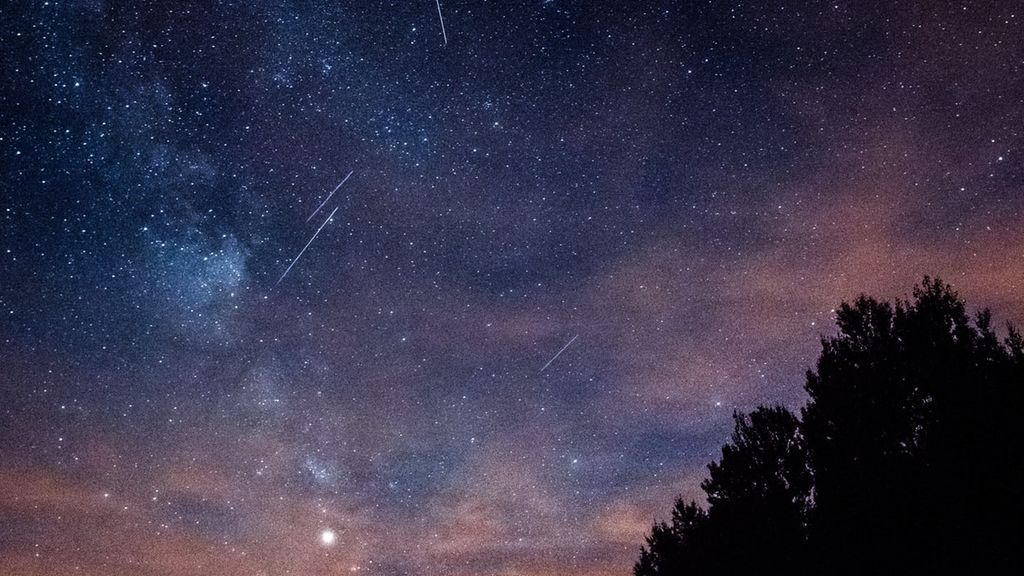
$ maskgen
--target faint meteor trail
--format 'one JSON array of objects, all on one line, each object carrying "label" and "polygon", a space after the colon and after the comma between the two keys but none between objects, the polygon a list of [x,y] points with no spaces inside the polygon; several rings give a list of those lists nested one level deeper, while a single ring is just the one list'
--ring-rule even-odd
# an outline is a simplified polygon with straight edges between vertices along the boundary
[{"label": "faint meteor trail", "polygon": [[340,207],[338,205],[331,213],[321,226],[317,230],[304,247],[290,264],[274,286],[277,286],[285,278],[295,264],[312,243],[320,232],[328,223]]},{"label": "faint meteor trail", "polygon": [[542,367],[538,373],[541,373],[563,353],[578,337],[578,334],[574,336]]},{"label": "faint meteor trail", "polygon": [[350,171],[345,177],[328,196],[310,215],[305,222],[309,222],[315,214],[319,212],[323,207],[331,198],[336,191],[347,181],[354,171]]},{"label": "faint meteor trail", "polygon": [[448,42],[447,37],[440,5],[440,0],[436,0],[437,8],[440,22],[445,45],[446,47]]}]

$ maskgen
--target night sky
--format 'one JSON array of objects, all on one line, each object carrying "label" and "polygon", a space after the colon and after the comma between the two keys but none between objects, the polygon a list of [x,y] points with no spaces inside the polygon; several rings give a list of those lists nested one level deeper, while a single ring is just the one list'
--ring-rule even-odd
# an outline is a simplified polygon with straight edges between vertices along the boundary
[{"label": "night sky", "polygon": [[997,320],[1024,323],[1024,12],[1017,2],[703,2],[411,0],[202,2],[26,1],[0,9],[0,574],[161,575],[626,575],[653,519],[666,517],[676,495],[699,499],[699,481],[731,430],[731,413],[766,403],[800,406],[803,382],[840,301],[864,293],[903,298],[924,274],[940,275],[976,308],[993,306]]}]

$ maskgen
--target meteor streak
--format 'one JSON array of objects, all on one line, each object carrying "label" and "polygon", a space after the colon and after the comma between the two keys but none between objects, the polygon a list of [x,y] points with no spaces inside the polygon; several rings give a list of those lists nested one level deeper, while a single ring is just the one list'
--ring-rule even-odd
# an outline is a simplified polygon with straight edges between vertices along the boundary
[{"label": "meteor streak", "polygon": [[285,278],[295,264],[312,243],[320,232],[331,219],[340,207],[341,206],[337,206],[318,229],[304,247],[290,264],[274,286],[277,286]]},{"label": "meteor streak", "polygon": [[328,196],[310,215],[305,222],[309,222],[316,213],[330,200],[333,195],[349,178],[352,175],[353,171],[350,171],[345,177]]},{"label": "meteor streak", "polygon": [[447,37],[445,30],[444,23],[439,0],[436,0],[437,8],[440,22],[445,45],[446,47],[448,42]]},{"label": "meteor streak", "polygon": [[574,336],[540,369],[539,373],[541,373],[552,363],[578,338],[578,334]]}]

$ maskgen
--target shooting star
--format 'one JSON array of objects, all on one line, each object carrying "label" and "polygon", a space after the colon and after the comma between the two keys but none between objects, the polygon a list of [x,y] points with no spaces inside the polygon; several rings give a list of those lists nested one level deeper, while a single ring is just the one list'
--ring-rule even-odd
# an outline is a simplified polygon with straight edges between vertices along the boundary
[{"label": "shooting star", "polygon": [[441,11],[440,0],[436,0],[437,8],[440,22],[445,45],[446,47],[448,42],[447,37],[444,25],[443,17]]},{"label": "shooting star", "polygon": [[538,373],[541,373],[557,359],[578,337],[579,334],[575,335],[542,367]]},{"label": "shooting star", "polygon": [[328,196],[310,215],[305,222],[309,222],[315,214],[317,214],[330,199],[333,195],[349,178],[352,175],[353,171],[350,171],[345,177]]},{"label": "shooting star", "polygon": [[317,230],[304,247],[290,264],[274,286],[276,286],[280,284],[290,271],[295,264],[312,243],[320,232],[334,216],[334,215],[341,206],[337,206],[331,213],[321,226]]}]

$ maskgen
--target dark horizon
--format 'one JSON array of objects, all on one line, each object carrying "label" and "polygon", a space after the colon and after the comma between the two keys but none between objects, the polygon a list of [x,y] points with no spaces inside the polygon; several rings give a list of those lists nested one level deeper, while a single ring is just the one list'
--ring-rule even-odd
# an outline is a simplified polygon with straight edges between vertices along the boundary
[{"label": "dark horizon", "polygon": [[654,519],[667,520],[676,498],[702,501],[701,481],[733,429],[733,414],[776,403],[794,410],[805,404],[804,375],[835,328],[837,306],[862,294],[905,300],[926,273],[950,283],[974,309],[993,308],[996,327],[1024,324],[1024,13],[1011,3],[717,2],[420,1],[218,3],[92,0],[78,3],[26,2],[0,8],[0,168],[0,573],[16,575],[365,574],[580,576],[628,575]]}]

